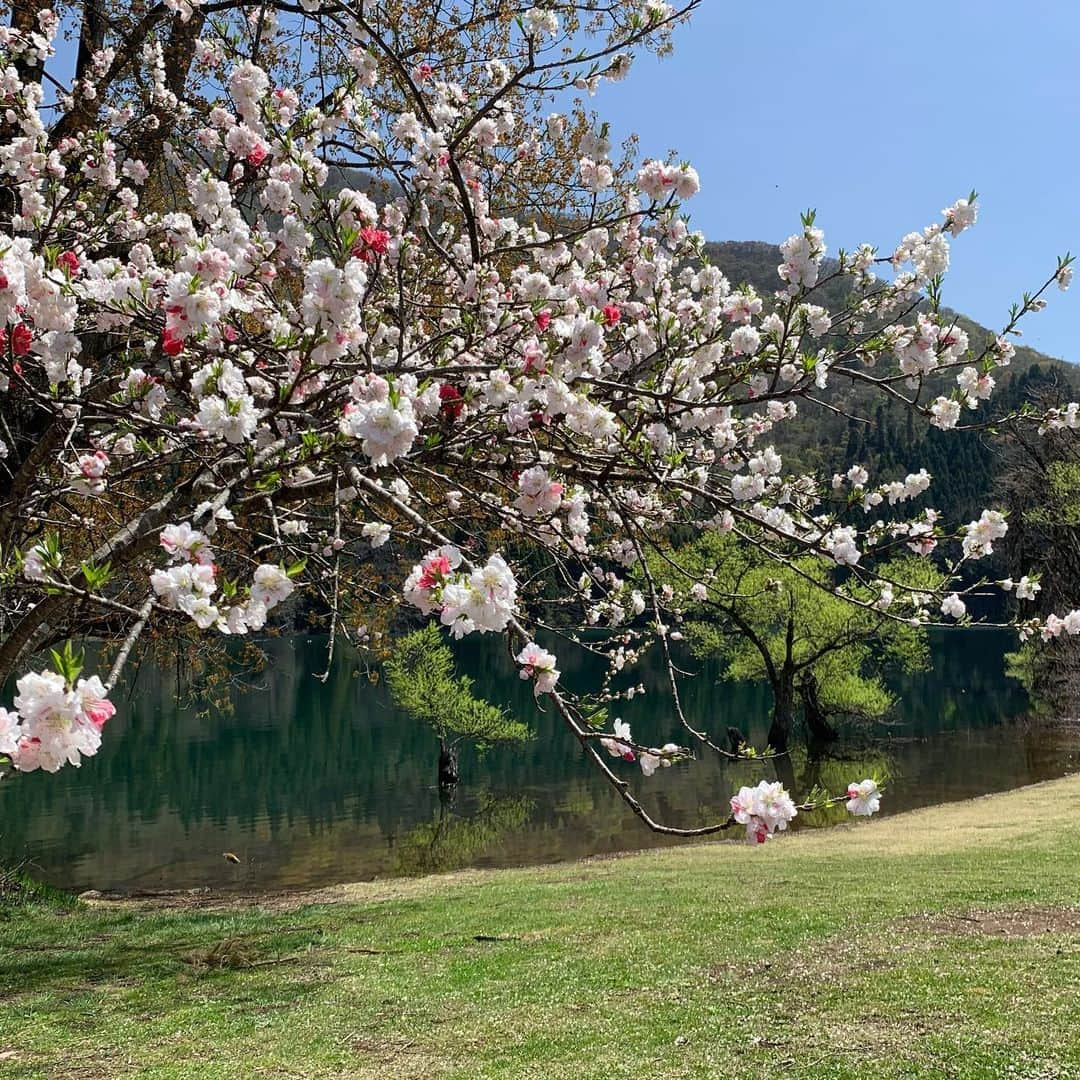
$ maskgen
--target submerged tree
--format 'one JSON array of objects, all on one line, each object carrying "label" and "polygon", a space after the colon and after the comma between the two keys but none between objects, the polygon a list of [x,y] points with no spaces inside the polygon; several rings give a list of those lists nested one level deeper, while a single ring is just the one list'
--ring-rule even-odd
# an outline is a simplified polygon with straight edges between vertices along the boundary
[{"label": "submerged tree", "polygon": [[[724,677],[735,680],[767,680],[773,692],[774,706],[768,740],[773,749],[786,750],[800,699],[809,736],[820,742],[836,738],[830,716],[871,718],[883,715],[895,702],[880,673],[884,664],[906,671],[925,669],[929,659],[925,628],[894,620],[871,602],[857,606],[835,595],[832,586],[837,569],[817,557],[805,557],[780,566],[734,535],[712,532],[669,556],[658,553],[646,560],[655,581],[664,582],[681,601],[685,637],[696,656],[719,655],[725,663]],[[940,586],[942,576],[927,561],[913,558],[897,559],[881,568],[888,578],[930,595]],[[878,596],[868,590],[862,598],[873,602]]]},{"label": "submerged tree", "polygon": [[467,676],[457,674],[453,654],[442,638],[436,625],[430,623],[420,630],[407,634],[394,643],[392,655],[384,663],[386,680],[395,704],[413,718],[430,726],[438,739],[440,748],[438,774],[440,789],[452,788],[458,781],[459,748],[462,742],[472,742],[480,751],[496,744],[521,743],[532,736],[527,725],[510,717],[505,710],[475,696],[472,691],[472,680]]},{"label": "submerged tree", "polygon": [[[997,510],[947,526],[929,506],[907,513],[927,484],[853,469],[839,482],[786,466],[768,438],[837,381],[857,381],[946,432],[993,392],[995,370],[1010,362],[1017,323],[1072,277],[1067,257],[1013,309],[999,335],[973,340],[940,305],[951,241],[976,221],[974,192],[881,254],[867,243],[827,264],[825,238],[810,212],[783,246],[774,296],[735,286],[708,262],[682,211],[700,184],[690,164],[614,152],[605,126],[580,103],[553,114],[550,102],[624,78],[641,49],[668,50],[672,30],[701,0],[557,0],[524,9],[486,0],[459,7],[408,1],[266,0],[60,3],[14,0],[0,46],[5,74],[0,156],[0,476],[0,685],[18,674],[13,711],[0,710],[0,747],[21,771],[75,764],[98,748],[113,686],[141,636],[167,624],[209,634],[259,634],[296,590],[328,620],[331,656],[341,637],[363,645],[405,601],[458,635],[506,634],[523,672],[634,813],[656,830],[700,834],[743,823],[754,838],[794,816],[795,806],[763,791],[714,824],[687,831],[652,819],[602,752],[637,761],[647,770],[718,742],[684,717],[673,667],[664,710],[683,745],[639,746],[624,725],[592,726],[626,689],[584,701],[560,685],[557,658],[534,644],[545,625],[605,656],[618,673],[650,634],[666,655],[672,605],[656,587],[635,595],[629,571],[673,535],[731,529],[781,568],[815,555],[847,569],[831,586],[848,603],[923,622],[964,613],[959,571],[991,551],[1008,527]],[[116,643],[115,661],[103,677],[36,668],[44,646],[89,635]],[[931,597],[888,575],[897,549],[927,555],[939,546],[946,575]],[[73,78],[52,43],[63,25],[78,34]],[[1043,422],[1075,430],[1080,409],[1069,405]],[[896,515],[886,523],[872,511],[886,499]],[[845,306],[826,308],[840,282]],[[648,608],[648,629],[626,626]]]}]

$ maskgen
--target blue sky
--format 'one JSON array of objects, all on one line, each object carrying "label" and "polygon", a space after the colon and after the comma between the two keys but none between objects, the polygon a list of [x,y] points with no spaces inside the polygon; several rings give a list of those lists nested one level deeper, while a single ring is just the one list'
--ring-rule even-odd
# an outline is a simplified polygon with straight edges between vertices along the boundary
[{"label": "blue sky", "polygon": [[[1010,302],[1052,274],[1057,253],[1080,253],[1080,202],[1077,198],[1080,120],[1080,3],[1051,0],[881,3],[874,0],[704,0],[701,11],[677,33],[675,54],[661,61],[642,54],[625,82],[605,85],[591,103],[619,136],[637,131],[644,155],[660,156],[673,148],[701,174],[703,190],[688,206],[693,224],[711,239],[756,239],[778,242],[797,229],[800,210],[815,206],[831,251],[866,241],[890,250],[903,233],[939,219],[939,210],[976,187],[982,208],[977,226],[955,241],[945,302],[991,327],[1001,326]],[[1023,343],[1080,363],[1080,277],[1070,293],[1052,292],[1049,308],[1025,321]]]}]

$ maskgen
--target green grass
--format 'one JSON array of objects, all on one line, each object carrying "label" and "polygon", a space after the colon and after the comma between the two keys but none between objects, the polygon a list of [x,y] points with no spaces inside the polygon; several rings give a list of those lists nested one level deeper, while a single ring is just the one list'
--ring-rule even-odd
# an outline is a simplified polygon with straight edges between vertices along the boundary
[{"label": "green grass", "polygon": [[413,1077],[571,1078],[738,1077],[1071,1080],[1080,1074],[1080,776],[996,797],[781,839],[763,848],[718,843],[523,871],[470,872],[416,880],[341,887],[299,897],[193,908],[65,901],[45,891],[0,910],[0,1077],[96,1078]]}]

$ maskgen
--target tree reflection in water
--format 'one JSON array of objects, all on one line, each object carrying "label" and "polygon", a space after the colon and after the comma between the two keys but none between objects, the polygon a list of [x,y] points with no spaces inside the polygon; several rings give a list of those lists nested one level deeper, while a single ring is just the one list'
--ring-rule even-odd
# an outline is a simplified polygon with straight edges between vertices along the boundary
[{"label": "tree reflection in water", "polygon": [[509,835],[527,826],[534,808],[532,800],[521,796],[495,797],[484,791],[479,797],[477,808],[468,816],[461,816],[455,809],[456,799],[442,798],[433,821],[417,826],[404,835],[394,846],[394,872],[402,876],[412,876],[457,869],[471,865],[492,847],[505,841]]},{"label": "tree reflection in water", "polygon": [[[504,652],[482,640],[459,652],[462,670],[474,677],[477,692],[531,725],[536,738],[521,746],[491,750],[479,761],[467,748],[461,757],[462,783],[455,805],[441,812],[428,730],[393,710],[384,687],[370,684],[360,657],[342,655],[324,685],[312,677],[324,664],[323,641],[300,636],[267,641],[268,663],[252,693],[227,687],[232,712],[205,711],[184,702],[173,665],[143,664],[133,698],[112,723],[100,756],[50,778],[31,773],[0,784],[0,864],[30,859],[47,881],[75,889],[300,886],[456,866],[529,864],[670,843],[641,828],[563,733],[552,713],[536,713],[530,687],[518,679]],[[830,751],[842,758],[812,760],[798,747],[787,764],[799,798],[815,783],[839,789],[856,774],[888,772],[884,812],[997,790],[1061,774],[1080,765],[1080,756],[1060,730],[1006,723],[1025,708],[1024,694],[1003,676],[1000,658],[1012,641],[977,631],[950,639],[948,649],[934,648],[936,669],[897,687],[904,700],[897,715],[876,731],[886,742],[848,733]],[[681,764],[646,779],[628,765],[625,775],[650,808],[671,821],[693,826],[720,814],[738,786],[774,776],[775,765],[728,764],[713,759]],[[688,687],[686,706],[692,720],[722,734],[733,724],[762,746],[771,706],[763,687],[719,683],[708,665]],[[649,689],[622,710],[640,738],[661,743],[676,734],[666,710],[661,669],[634,673]],[[594,675],[583,665],[564,672],[568,682],[582,684]],[[237,852],[240,867],[222,860],[222,851]]]}]

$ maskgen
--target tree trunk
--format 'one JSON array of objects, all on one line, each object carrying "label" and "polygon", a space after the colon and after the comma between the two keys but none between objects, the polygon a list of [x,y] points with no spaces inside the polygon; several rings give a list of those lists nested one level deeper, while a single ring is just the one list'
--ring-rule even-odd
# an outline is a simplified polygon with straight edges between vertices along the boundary
[{"label": "tree trunk", "polygon": [[771,748],[779,752],[787,751],[791,731],[794,709],[794,673],[790,665],[784,665],[773,685],[774,705],[772,721],[768,736],[768,743]]},{"label": "tree trunk", "polygon": [[433,851],[439,841],[445,826],[450,819],[455,810],[458,790],[457,783],[445,785],[440,782],[438,790],[440,809],[437,833],[432,840],[431,847]]},{"label": "tree trunk", "polygon": [[804,716],[811,742],[824,743],[834,741],[838,738],[838,734],[829,722],[826,714],[820,703],[817,691],[818,683],[813,673],[808,673],[801,682],[799,688],[803,703]]},{"label": "tree trunk", "polygon": [[459,755],[457,746],[448,744],[440,739],[440,751],[438,767],[438,785],[441,792],[453,790],[459,779],[458,767],[459,763]]}]

